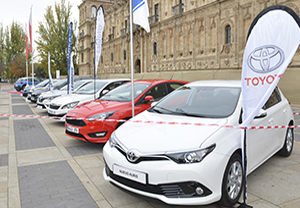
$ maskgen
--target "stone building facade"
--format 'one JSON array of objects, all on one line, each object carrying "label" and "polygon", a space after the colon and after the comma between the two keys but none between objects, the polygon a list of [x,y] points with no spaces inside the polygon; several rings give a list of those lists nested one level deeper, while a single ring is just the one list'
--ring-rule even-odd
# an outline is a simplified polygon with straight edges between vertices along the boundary
[{"label": "stone building facade", "polygon": [[[299,15],[300,0],[148,0],[150,30],[149,34],[143,29],[134,25],[133,32],[133,66],[136,78],[173,78],[191,81],[202,79],[240,79],[244,49],[249,28],[253,20],[260,11],[269,6],[278,4],[288,6]],[[129,5],[129,0],[118,0],[112,1],[106,0],[84,0],[79,7],[80,13],[79,32],[79,75],[93,75],[94,67],[94,46],[95,20],[92,7],[98,8],[100,5],[104,5],[105,27],[103,36],[102,53],[98,67],[98,77],[105,78],[130,77],[131,70],[130,61],[130,43],[129,24],[130,20]],[[297,72],[300,64],[299,49],[289,67]],[[296,84],[298,80],[293,80]]]}]

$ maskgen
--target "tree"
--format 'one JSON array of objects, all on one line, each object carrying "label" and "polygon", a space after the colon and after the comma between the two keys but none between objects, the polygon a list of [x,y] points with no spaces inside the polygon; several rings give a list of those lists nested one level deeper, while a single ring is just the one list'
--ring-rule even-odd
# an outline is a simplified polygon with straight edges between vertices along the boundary
[{"label": "tree", "polygon": [[[70,21],[71,11],[72,5],[68,2],[66,5],[65,0],[61,0],[60,4],[56,3],[54,8],[55,12],[55,17],[51,6],[46,7],[46,12],[44,16],[44,22],[39,22],[38,29],[39,37],[36,42],[41,62],[40,67],[48,70],[48,52],[50,52],[51,60],[51,67],[52,75],[56,70],[60,70],[61,75],[67,75],[67,41],[68,29]],[[77,54],[76,44],[77,38],[74,33],[77,23],[75,20],[73,23],[72,50]],[[74,62],[74,68],[77,68],[77,62]],[[73,59],[76,60],[76,54]]]},{"label": "tree", "polygon": [[4,75],[5,67],[5,41],[4,43],[5,39],[5,32],[4,34],[2,23],[0,23],[0,77],[2,77],[3,78],[5,74]]},{"label": "tree", "polygon": [[[6,27],[5,33],[5,39],[4,54],[5,62],[4,60],[6,78],[10,78],[11,79],[15,78],[14,76],[18,77],[20,73],[22,77],[26,70],[25,61],[25,33],[22,27],[19,23],[13,21],[10,27]],[[19,72],[20,70],[24,72]],[[13,74],[16,73],[18,74]]]}]

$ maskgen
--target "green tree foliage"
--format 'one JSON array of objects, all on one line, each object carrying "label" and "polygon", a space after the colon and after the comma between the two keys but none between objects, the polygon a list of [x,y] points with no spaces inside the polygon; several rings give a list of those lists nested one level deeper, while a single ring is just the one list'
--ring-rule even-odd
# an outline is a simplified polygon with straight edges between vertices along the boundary
[{"label": "green tree foliage", "polygon": [[[0,37],[1,41],[0,46],[2,42],[2,46],[3,48],[2,52],[3,52],[2,56],[4,61],[3,60],[4,73],[6,77],[12,79],[16,77],[22,76],[26,73],[25,56],[25,33],[23,27],[18,23],[13,21],[10,27],[11,28],[7,27],[4,33],[3,32],[3,27],[0,33]],[[16,70],[17,71],[19,72],[15,74]]]},{"label": "green tree foliage", "polygon": [[[47,6],[43,22],[39,22],[38,29],[39,37],[36,42],[41,62],[40,65],[41,68],[48,69],[48,52],[50,52],[51,60],[51,73],[54,74],[56,70],[60,70],[61,75],[67,75],[67,44],[68,28],[71,21],[70,18],[72,5],[68,2],[66,5],[65,0],[61,0],[60,4],[55,3],[54,12],[51,6]],[[77,38],[74,33],[76,28],[77,22],[73,22],[72,48],[72,51],[77,52],[76,47]],[[74,62],[74,68],[77,69],[76,54],[73,58]]]},{"label": "green tree foliage", "polygon": [[0,23],[0,77],[4,78],[5,64],[5,41],[4,43],[5,39],[5,32],[4,34],[2,23]]}]

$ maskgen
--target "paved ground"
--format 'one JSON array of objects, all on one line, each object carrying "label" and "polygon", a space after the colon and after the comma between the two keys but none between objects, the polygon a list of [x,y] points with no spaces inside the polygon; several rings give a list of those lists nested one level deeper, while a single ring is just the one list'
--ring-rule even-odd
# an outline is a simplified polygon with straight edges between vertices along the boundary
[{"label": "paved ground", "polygon": [[[106,208],[169,208],[178,206],[169,206],[156,201],[143,199],[120,190],[103,179],[102,172],[104,165],[102,155],[103,144],[89,144],[70,138],[64,134],[64,123],[48,119],[26,118],[0,117],[0,208],[71,207],[91,208],[95,207]],[[295,129],[295,144],[293,154],[288,158],[283,158],[276,155],[255,171],[248,178],[248,204],[258,208],[298,208],[300,203],[300,129]],[[0,113],[35,115],[47,115],[43,111],[36,109],[35,105],[26,103],[20,95],[7,93],[8,90],[13,90],[12,85],[0,85]],[[209,206],[200,206],[196,207],[218,208],[218,205],[214,204]],[[300,124],[300,116],[295,116],[296,124]],[[300,108],[293,106],[294,111],[300,112]]]}]

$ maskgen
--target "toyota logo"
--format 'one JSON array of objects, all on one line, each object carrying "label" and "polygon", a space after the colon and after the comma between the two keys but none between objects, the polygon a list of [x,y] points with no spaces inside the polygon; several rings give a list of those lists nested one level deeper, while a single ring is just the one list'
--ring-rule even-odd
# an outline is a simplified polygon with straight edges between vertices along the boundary
[{"label": "toyota logo", "polygon": [[281,66],[284,60],[284,54],[283,50],[276,46],[272,45],[265,45],[267,46],[262,46],[253,50],[253,51],[249,56],[247,62],[251,70],[258,73],[266,73],[274,70]]},{"label": "toyota logo", "polygon": [[128,160],[128,161],[133,163],[137,161],[139,158],[140,157],[138,151],[136,150],[129,150],[126,155]]}]

